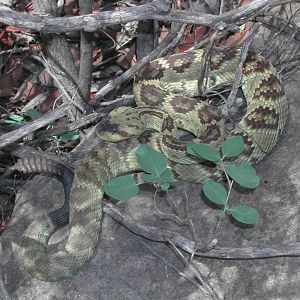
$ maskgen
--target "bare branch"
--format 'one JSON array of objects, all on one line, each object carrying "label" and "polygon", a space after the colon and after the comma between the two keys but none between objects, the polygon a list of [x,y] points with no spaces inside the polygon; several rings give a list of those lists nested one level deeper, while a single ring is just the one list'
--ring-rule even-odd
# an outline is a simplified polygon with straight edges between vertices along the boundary
[{"label": "bare branch", "polygon": [[[63,84],[60,79],[61,79],[63,75],[61,74],[59,75],[58,73],[63,73],[59,69],[57,73],[57,71],[57,69],[49,64],[44,58],[44,60],[39,57],[34,55],[33,58],[43,64],[46,70],[49,74],[54,80],[63,94],[63,95],[65,99],[68,104],[72,104],[84,113],[84,109],[80,103],[78,103],[73,99],[76,93],[76,87],[72,86],[70,86],[67,90]],[[68,90],[71,91],[72,91],[72,95],[69,95],[69,94]]]},{"label": "bare branch", "polygon": [[[188,281],[193,284],[202,291],[205,295],[209,296],[216,295],[214,292],[205,288],[199,283],[194,279],[187,275],[183,272],[180,271],[177,267],[172,264],[164,257],[155,251],[145,242],[140,238],[136,239],[145,247],[155,256],[163,261],[165,265],[166,265],[172,269]],[[218,296],[214,298],[214,300],[218,300],[220,299]]]},{"label": "bare branch", "polygon": [[294,40],[300,41],[300,28],[293,22],[290,21],[292,20],[287,20],[281,19],[275,16],[271,16],[269,17],[259,17],[258,16],[257,21],[261,22],[264,27],[266,27],[271,30],[275,30],[277,32],[281,32],[287,35],[293,35]]},{"label": "bare branch", "polygon": [[[5,147],[4,150],[12,154],[19,157],[30,156],[29,154],[34,155],[41,154],[46,152],[36,150],[30,147],[25,146],[21,146],[23,149],[18,149],[16,145],[6,146],[15,142],[29,134],[64,116],[69,109],[66,105],[60,107],[49,113],[44,115],[28,124],[24,125],[20,128],[2,135],[0,138],[0,148]],[[120,106],[133,106],[134,102],[133,96],[129,96],[127,97],[123,97],[110,102],[106,105],[102,105],[99,109],[92,113],[88,115],[84,116],[65,127],[59,128],[52,131],[47,130],[47,135],[51,134],[54,135],[60,135],[67,132],[76,130],[85,126],[96,122],[100,119],[105,115],[114,109]],[[46,132],[41,132],[36,136],[42,136]]]},{"label": "bare branch", "polygon": [[208,73],[210,65],[210,59],[211,51],[215,41],[219,34],[219,32],[218,30],[214,32],[210,38],[206,47],[205,48],[203,56],[201,60],[201,71],[199,75],[198,82],[198,90],[202,96],[203,95],[207,92],[206,91],[208,77]]},{"label": "bare branch", "polygon": [[[255,35],[258,31],[261,25],[260,23],[256,23],[251,27],[249,35],[245,41],[242,48],[238,66],[235,74],[235,78],[232,87],[230,94],[227,99],[226,103],[226,107],[229,109],[230,108],[234,105],[236,98],[237,93],[242,81],[244,63],[247,57],[249,47]],[[226,112],[225,115],[228,115],[228,112]]]},{"label": "bare branch", "polygon": [[90,114],[83,116],[79,119],[63,127],[56,128],[52,130],[47,130],[39,132],[35,135],[36,138],[41,137],[47,135],[61,135],[67,132],[74,131],[87,126],[95,123],[114,109],[120,106],[128,106],[133,107],[135,103],[133,96],[123,96],[123,97],[107,102],[108,105],[104,105],[103,106],[101,102],[101,107],[94,112]]},{"label": "bare branch", "polygon": [[183,262],[186,266],[187,268],[191,268],[190,269],[196,278],[200,283],[202,288],[210,295],[212,296],[214,300],[220,300],[220,298],[210,285],[205,281],[201,273],[194,263],[192,262],[194,261],[188,261],[177,247],[173,244],[171,240],[168,240],[168,241],[172,247],[172,248],[179,257]]},{"label": "bare branch", "polygon": [[[145,226],[143,223],[139,222],[128,215],[122,213],[114,206],[110,204],[104,204],[103,211],[116,221],[123,225],[131,232],[137,235],[142,236],[150,240],[160,242],[165,242],[172,241],[173,244],[191,254],[194,253],[195,246],[195,242],[187,239],[178,233],[170,230],[165,230],[151,226]],[[197,251],[194,256],[211,258],[232,259],[253,259],[268,258],[290,256],[300,256],[300,242],[295,242],[293,243],[289,243],[277,245],[263,246],[238,248],[220,247],[216,247],[205,252]]]},{"label": "bare branch", "polygon": [[[81,93],[84,100],[87,101],[89,100],[90,91],[92,79],[92,71],[93,55],[92,57],[93,49],[93,34],[88,32],[81,31],[80,36],[80,56],[79,79],[79,89]],[[79,7],[81,15],[88,14],[92,12],[93,0],[79,0]]]},{"label": "bare branch", "polygon": [[55,110],[44,115],[42,117],[35,120],[28,124],[24,125],[20,128],[7,133],[0,136],[0,148],[1,148],[17,141],[24,137],[30,133],[49,124],[50,123],[62,117],[68,113],[69,107],[70,106],[64,105]]},{"label": "bare branch", "polygon": [[236,28],[236,25],[243,24],[248,18],[252,17],[262,10],[289,3],[300,3],[300,0],[255,0],[250,3],[228,12],[221,15],[216,15],[200,13],[189,11],[184,11],[175,9],[171,10],[166,2],[169,2],[157,0],[149,4],[126,8],[119,11],[105,11],[93,14],[77,16],[69,16],[61,18],[47,16],[27,14],[16,12],[3,5],[0,10],[0,22],[10,25],[22,28],[30,29],[43,32],[53,32],[57,33],[83,30],[92,32],[105,26],[142,20],[150,19],[173,22],[188,23],[202,25],[218,29]]}]

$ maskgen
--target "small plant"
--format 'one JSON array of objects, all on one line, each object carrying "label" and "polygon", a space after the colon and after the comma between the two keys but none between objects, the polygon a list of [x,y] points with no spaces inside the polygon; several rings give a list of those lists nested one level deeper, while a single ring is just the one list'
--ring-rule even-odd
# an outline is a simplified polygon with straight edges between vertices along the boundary
[{"label": "small plant", "polygon": [[61,143],[66,143],[66,142],[75,140],[79,139],[79,135],[78,132],[74,131],[69,131],[71,132],[67,132],[57,137],[58,141],[63,142]]},{"label": "small plant", "polygon": [[[3,121],[6,123],[13,125],[23,125],[30,121],[34,121],[40,117],[40,113],[35,109],[29,109],[25,110],[24,115],[13,114],[13,113],[8,115],[8,117]],[[49,141],[53,141],[54,140],[58,142],[60,142],[64,144],[70,141],[71,141],[79,139],[79,134],[75,131],[70,131],[72,132],[67,132],[59,136],[47,136],[43,137],[43,140]]]},{"label": "small plant", "polygon": [[12,113],[8,115],[7,119],[4,120],[4,122],[12,125],[22,125],[26,123],[24,117],[17,114],[14,114]]},{"label": "small plant", "polygon": [[170,183],[175,182],[176,180],[173,175],[171,170],[167,168],[167,159],[160,152],[153,150],[150,146],[146,145],[140,145],[137,150],[136,153],[139,164],[146,173],[141,176],[144,182],[152,183],[158,188],[164,191],[168,190],[170,186]]},{"label": "small plant", "polygon": [[29,116],[30,120],[34,120],[38,118],[40,115],[40,114],[37,110],[33,109],[28,109],[26,110],[25,111],[24,116],[12,113],[8,115],[7,119],[4,120],[4,122],[12,125],[23,125],[27,123],[28,119]]},{"label": "small plant", "polygon": [[[173,175],[171,170],[167,166],[167,160],[161,152],[156,151],[147,145],[140,145],[137,149],[136,153],[138,162],[141,167],[145,172],[142,176],[143,181],[154,184],[155,187],[165,191],[169,189],[171,183],[176,181]],[[127,175],[128,176],[121,176],[111,180],[104,186],[104,190],[106,194],[115,199],[121,201],[126,201],[138,194],[139,188],[136,182],[131,176]]]},{"label": "small plant", "polygon": [[[224,172],[228,183],[228,190],[220,183],[210,180],[204,183],[203,187],[203,191],[208,200],[220,206],[223,206],[223,210],[218,210],[218,216],[223,218],[227,214],[231,214],[232,217],[239,222],[249,225],[257,224],[259,217],[259,212],[254,208],[247,205],[238,205],[231,207],[228,206],[228,202],[233,183],[235,182],[244,187],[253,189],[257,187],[259,183],[259,179],[254,168],[250,165],[246,164],[242,164],[238,165],[234,164],[226,163],[226,159],[238,156],[242,153],[245,147],[242,137],[238,136],[234,136],[223,142],[221,146],[221,151],[217,150],[212,146],[207,144],[191,142],[187,144],[187,153],[215,163],[217,167]],[[176,181],[171,171],[167,166],[167,160],[162,153],[156,151],[147,145],[140,145],[136,152],[138,162],[140,166],[145,172],[142,176],[144,183],[151,183],[157,188],[167,192],[171,183]],[[139,190],[138,185],[130,175],[120,176],[110,181],[103,187],[106,194],[115,199],[121,201],[126,201],[138,194]]]},{"label": "small plant", "polygon": [[221,144],[221,151],[216,150],[213,146],[200,143],[188,143],[187,148],[187,152],[190,154],[212,162],[216,164],[218,168],[224,172],[228,183],[228,192],[226,189],[221,183],[210,180],[204,183],[203,187],[203,191],[208,200],[220,206],[223,206],[223,210],[218,211],[218,217],[225,217],[226,214],[230,214],[237,221],[249,225],[256,224],[259,220],[259,214],[257,210],[250,206],[241,204],[231,207],[228,206],[228,202],[233,183],[235,182],[243,187],[252,189],[257,187],[259,184],[259,179],[254,168],[248,164],[230,164],[230,162],[226,163],[226,159],[239,156],[244,151],[245,145],[242,136],[233,136]]}]

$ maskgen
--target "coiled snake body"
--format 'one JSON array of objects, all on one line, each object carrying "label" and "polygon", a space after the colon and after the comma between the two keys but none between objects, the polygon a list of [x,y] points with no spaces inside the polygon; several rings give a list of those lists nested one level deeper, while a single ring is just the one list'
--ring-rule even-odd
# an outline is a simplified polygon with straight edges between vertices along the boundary
[{"label": "coiled snake body", "polygon": [[[185,149],[186,143],[176,139],[176,126],[185,129],[193,133],[201,142],[218,144],[228,135],[242,135],[246,148],[238,160],[255,164],[273,149],[285,125],[287,116],[287,103],[282,83],[275,69],[263,58],[254,54],[249,54],[243,68],[243,77],[242,90],[247,103],[246,113],[232,132],[226,134],[223,120],[216,109],[192,97],[198,94],[198,78],[201,67],[202,49],[155,60],[137,75],[134,87],[134,92],[138,108],[118,108],[100,122],[97,131],[102,139],[120,141],[116,143],[105,141],[101,142],[76,168],[70,196],[69,219],[69,236],[64,249],[55,253],[46,253],[49,236],[66,222],[66,218],[52,213],[38,217],[32,222],[24,233],[22,245],[22,258],[26,269],[34,276],[42,280],[51,281],[69,277],[76,273],[94,254],[101,228],[103,187],[109,180],[125,172],[140,170],[136,159],[135,152],[140,143],[148,143],[154,148],[164,153],[169,160],[169,165],[177,177],[194,182],[202,182],[211,178],[220,179],[220,174],[216,170],[187,155]],[[217,85],[232,82],[239,61],[240,49],[217,48],[212,51],[207,87],[212,88]],[[61,222],[60,217],[65,219]]]}]

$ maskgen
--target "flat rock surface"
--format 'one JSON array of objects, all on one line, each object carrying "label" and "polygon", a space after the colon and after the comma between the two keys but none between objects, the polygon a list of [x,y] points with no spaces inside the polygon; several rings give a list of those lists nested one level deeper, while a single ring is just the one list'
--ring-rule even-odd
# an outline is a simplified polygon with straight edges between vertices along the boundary
[{"label": "flat rock surface", "polygon": [[[24,269],[18,257],[22,233],[34,217],[46,211],[51,211],[63,203],[63,193],[61,182],[41,176],[36,176],[24,186],[18,194],[12,221],[1,236],[0,262],[5,284],[12,299],[33,300],[37,299],[50,300],[56,299],[113,300],[137,300],[212,299],[187,280],[164,262],[163,258],[186,275],[191,273],[168,245],[148,241],[136,236],[106,215],[104,219],[99,246],[95,257],[75,276],[69,279],[51,283],[43,282],[31,277]],[[261,178],[261,184],[253,193],[241,194],[234,192],[231,203],[245,203],[256,207],[262,216],[258,225],[252,228],[244,229],[238,227],[225,218],[216,234],[219,246],[235,247],[256,246],[264,246],[299,241],[300,162],[299,158],[300,148],[299,134],[300,130],[300,116],[299,83],[291,82],[286,85],[290,108],[289,122],[283,136],[275,150],[261,163],[257,166],[257,171]],[[300,257],[284,257],[279,258],[252,260],[223,260],[194,258],[194,262],[204,278],[222,299],[240,300],[269,299],[283,300],[300,299]],[[171,196],[175,201],[184,199],[187,193],[190,216],[194,223],[199,242],[204,244],[210,237],[217,223],[216,210],[208,206],[201,198],[199,185],[179,181],[171,192]],[[152,188],[145,188],[139,196],[126,204],[117,205],[120,210],[145,224],[175,230],[188,238],[190,234],[186,227],[158,219],[154,214]],[[66,227],[54,235],[50,242],[53,249],[62,248],[68,234]],[[166,211],[163,197],[158,197],[158,202],[162,210]],[[141,240],[149,246],[151,251],[142,244]]]}]

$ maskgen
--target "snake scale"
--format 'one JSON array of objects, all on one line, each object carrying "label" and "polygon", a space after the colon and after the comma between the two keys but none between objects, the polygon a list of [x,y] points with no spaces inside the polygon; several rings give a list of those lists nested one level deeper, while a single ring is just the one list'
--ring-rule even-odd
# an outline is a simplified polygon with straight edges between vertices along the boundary
[{"label": "snake scale", "polygon": [[[71,191],[65,191],[69,199],[69,208],[36,217],[26,230],[23,236],[21,256],[27,271],[41,280],[53,281],[72,276],[94,255],[101,228],[103,187],[111,179],[121,174],[140,170],[135,153],[138,146],[142,143],[147,143],[167,156],[169,166],[177,177],[190,181],[202,183],[209,179],[220,179],[220,174],[212,167],[186,154],[186,142],[176,139],[176,127],[182,128],[194,134],[197,140],[207,143],[218,144],[227,137],[241,134],[247,147],[237,161],[254,164],[269,153],[277,142],[286,122],[288,107],[282,83],[277,72],[264,58],[253,53],[249,53],[243,68],[242,90],[247,104],[246,113],[231,132],[226,132],[223,119],[217,110],[205,102],[195,99],[198,93],[198,79],[201,68],[202,50],[194,50],[155,60],[141,70],[135,79],[134,94],[138,108],[118,108],[103,119],[95,130],[100,137],[99,145],[89,153],[75,170]],[[241,53],[241,49],[223,48],[212,49],[208,77],[208,88],[212,89],[216,86],[233,81]],[[64,249],[53,253],[47,252],[47,244],[51,235],[63,225],[67,223],[69,218],[69,235]],[[51,166],[38,159],[29,159],[26,163],[38,165],[35,170],[51,172]],[[24,161],[17,164],[16,169],[26,169]]]}]

